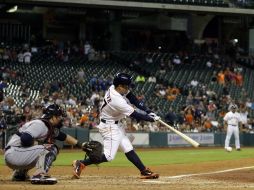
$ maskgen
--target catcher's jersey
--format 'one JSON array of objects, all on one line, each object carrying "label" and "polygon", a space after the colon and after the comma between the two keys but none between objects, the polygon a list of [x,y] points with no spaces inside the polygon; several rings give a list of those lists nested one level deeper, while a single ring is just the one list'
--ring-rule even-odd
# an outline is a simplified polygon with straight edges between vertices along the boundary
[{"label": "catcher's jersey", "polygon": [[234,113],[231,111],[227,113],[226,114],[224,117],[224,121],[227,121],[228,126],[229,125],[238,126],[238,123],[241,122],[241,117],[239,113],[237,112]]},{"label": "catcher's jersey", "polygon": [[127,102],[129,100],[124,96],[123,96],[116,91],[114,85],[111,85],[104,97],[104,102],[101,108],[100,118],[102,119],[111,120],[119,120],[125,117],[130,115],[134,112],[134,108]]},{"label": "catcher's jersey", "polygon": [[[32,120],[32,121],[25,123],[19,130],[20,133],[24,132],[30,134],[34,139],[35,140],[39,142],[43,142],[47,137],[48,132],[48,128],[43,121],[39,120]],[[21,141],[19,136],[15,134],[15,135],[12,136],[7,145],[7,147],[10,146],[17,146],[17,147],[21,146]]]}]

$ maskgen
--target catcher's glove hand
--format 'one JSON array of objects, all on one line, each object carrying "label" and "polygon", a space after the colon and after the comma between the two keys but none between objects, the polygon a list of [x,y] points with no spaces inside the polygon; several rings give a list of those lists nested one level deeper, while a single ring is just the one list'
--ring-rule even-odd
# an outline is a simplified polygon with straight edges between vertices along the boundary
[{"label": "catcher's glove hand", "polygon": [[88,156],[93,163],[97,164],[101,162],[102,153],[103,147],[101,143],[97,141],[92,141],[84,143],[82,145],[82,150],[86,152],[86,156]]}]

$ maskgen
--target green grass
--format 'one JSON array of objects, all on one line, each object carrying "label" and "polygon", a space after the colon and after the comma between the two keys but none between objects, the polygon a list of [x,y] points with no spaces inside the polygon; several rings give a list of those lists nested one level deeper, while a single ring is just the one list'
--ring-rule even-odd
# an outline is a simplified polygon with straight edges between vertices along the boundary
[{"label": "green grass", "polygon": [[[159,165],[182,164],[187,164],[204,162],[213,161],[230,160],[234,160],[246,158],[253,158],[254,152],[254,148],[245,148],[241,151],[237,151],[233,150],[231,153],[225,152],[223,148],[213,148],[191,149],[175,149],[167,148],[169,149],[151,150],[138,150],[136,151],[139,156],[143,162],[149,164],[150,166],[155,165]],[[69,152],[63,151],[65,152],[61,152],[54,163],[54,165],[71,165],[72,160],[79,159],[84,159],[84,152]],[[127,159],[123,153],[118,152],[116,158],[110,163],[102,164],[107,167],[119,166],[123,167],[124,166],[130,166],[132,165]],[[0,157],[0,165],[4,164],[3,154]]]}]

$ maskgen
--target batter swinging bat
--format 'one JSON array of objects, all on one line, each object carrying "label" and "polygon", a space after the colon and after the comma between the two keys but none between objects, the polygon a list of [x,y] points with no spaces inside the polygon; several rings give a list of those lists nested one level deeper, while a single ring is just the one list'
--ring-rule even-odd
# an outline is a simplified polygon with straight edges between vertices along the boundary
[{"label": "batter swinging bat", "polygon": [[158,120],[160,123],[167,127],[172,131],[180,136],[185,140],[196,148],[199,147],[200,144],[186,135],[177,130],[163,121],[162,120]]}]

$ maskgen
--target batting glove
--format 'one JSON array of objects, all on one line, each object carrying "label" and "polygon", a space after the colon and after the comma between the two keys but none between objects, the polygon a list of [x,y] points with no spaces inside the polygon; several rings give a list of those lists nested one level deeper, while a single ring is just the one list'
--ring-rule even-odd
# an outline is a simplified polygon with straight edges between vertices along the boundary
[{"label": "batting glove", "polygon": [[161,119],[158,115],[152,112],[148,114],[150,117],[154,119],[154,121],[157,121]]}]

